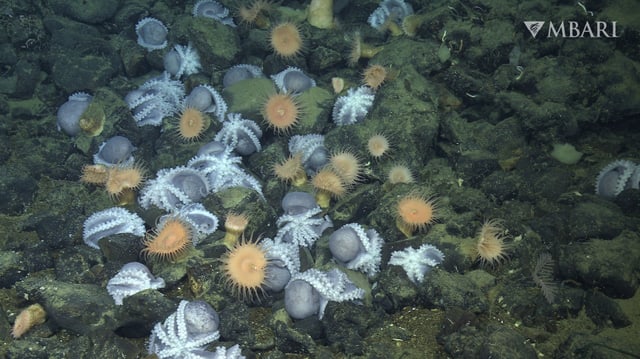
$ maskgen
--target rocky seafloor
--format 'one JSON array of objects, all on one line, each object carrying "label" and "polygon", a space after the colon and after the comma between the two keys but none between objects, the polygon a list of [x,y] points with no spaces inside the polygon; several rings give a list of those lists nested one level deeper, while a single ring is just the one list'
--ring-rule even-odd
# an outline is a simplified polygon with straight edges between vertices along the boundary
[{"label": "rocky seafloor", "polygon": [[[210,346],[239,344],[245,357],[496,358],[577,357],[639,358],[640,306],[637,293],[640,264],[640,191],[628,187],[612,199],[594,194],[596,176],[607,163],[621,159],[640,162],[637,120],[640,115],[640,26],[634,16],[640,9],[634,1],[564,2],[530,1],[408,1],[424,19],[415,36],[394,36],[371,28],[366,22],[378,1],[350,1],[336,14],[337,28],[317,29],[306,22],[306,2],[280,1],[269,15],[273,23],[284,20],[297,22],[305,40],[304,52],[290,61],[274,56],[268,44],[268,30],[244,25],[234,29],[209,19],[191,17],[192,1],[70,1],[22,2],[9,0],[0,5],[0,198],[0,356],[11,358],[144,358],[150,330],[175,310],[181,299],[206,301],[221,314],[220,340]],[[243,167],[261,181],[264,199],[251,190],[234,188],[210,194],[201,202],[221,219],[231,210],[252,213],[249,231],[273,238],[283,195],[296,189],[275,179],[271,164],[285,158],[288,138],[296,134],[321,133],[329,150],[352,149],[366,163],[361,182],[325,210],[336,228],[353,221],[378,231],[384,239],[381,271],[373,278],[353,276],[366,294],[363,302],[328,303],[324,317],[292,320],[284,310],[282,293],[272,293],[255,302],[239,301],[224,284],[219,266],[224,232],[219,229],[177,261],[146,263],[168,283],[164,289],[136,294],[117,307],[104,286],[125,262],[142,260],[140,239],[118,234],[101,241],[99,251],[82,242],[82,222],[94,212],[116,205],[103,188],[80,183],[81,172],[103,141],[115,135],[127,136],[136,147],[135,156],[151,173],[183,164],[221,128],[215,121],[199,142],[185,143],[178,139],[169,120],[161,127],[137,127],[123,98],[128,92],[162,71],[164,50],[149,52],[136,44],[135,23],[147,15],[168,23],[170,45],[192,43],[204,61],[201,72],[183,79],[187,89],[203,82],[219,89],[233,110],[259,122],[265,132],[262,151],[243,159]],[[316,80],[318,87],[300,98],[305,110],[298,126],[285,134],[272,132],[261,121],[260,106],[273,85],[263,79],[222,89],[222,77],[230,66],[241,63],[256,64],[269,76],[289,66],[299,67]],[[376,92],[375,103],[362,123],[336,127],[330,116],[335,97],[330,79],[341,76],[349,86],[358,86],[367,63],[384,64],[392,75]],[[56,110],[75,91],[90,91],[104,112],[106,121],[101,135],[70,137],[56,129]],[[439,222],[407,239],[396,226],[394,207],[399,196],[419,189],[438,196]],[[618,38],[532,38],[522,22],[528,20],[562,21],[570,19],[580,22],[617,21]],[[484,265],[466,255],[463,246],[473,240],[484,220],[501,218],[509,235],[507,260],[495,265]],[[437,246],[446,258],[416,286],[400,267],[386,265],[391,252],[425,243]],[[16,340],[10,332],[19,311],[34,303],[42,304],[48,319]],[[337,267],[328,252],[328,230],[312,248],[301,251],[303,267]],[[532,275],[541,253],[550,253],[555,297],[545,297]],[[356,29],[366,42],[383,49],[373,57],[348,67],[347,55]],[[393,151],[381,159],[371,159],[365,150],[368,137],[381,132],[389,137]],[[385,172],[398,162],[412,169],[415,183],[390,185]],[[150,230],[162,211],[132,204],[126,208],[141,215]],[[570,144],[582,154],[575,162],[552,150],[558,144]],[[233,10],[233,1],[220,1]]]}]

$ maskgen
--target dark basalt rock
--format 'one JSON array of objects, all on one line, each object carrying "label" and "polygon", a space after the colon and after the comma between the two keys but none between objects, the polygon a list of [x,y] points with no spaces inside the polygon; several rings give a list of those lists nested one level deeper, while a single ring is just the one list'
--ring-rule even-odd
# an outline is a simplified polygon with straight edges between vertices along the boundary
[{"label": "dark basalt rock", "polygon": [[572,243],[562,246],[559,257],[558,266],[562,277],[574,279],[590,287],[597,287],[606,295],[615,298],[629,298],[634,295],[639,285],[637,276],[632,274],[638,272],[640,263],[640,248],[637,244],[640,239],[636,232],[625,231],[612,240],[605,240],[593,238],[584,243]]}]

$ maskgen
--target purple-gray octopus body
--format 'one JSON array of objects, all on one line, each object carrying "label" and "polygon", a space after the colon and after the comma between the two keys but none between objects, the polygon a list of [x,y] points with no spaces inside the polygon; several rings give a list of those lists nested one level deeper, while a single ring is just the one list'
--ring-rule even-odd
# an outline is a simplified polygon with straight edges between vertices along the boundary
[{"label": "purple-gray octopus body", "polygon": [[379,5],[370,15],[367,21],[374,29],[382,31],[387,24],[388,21],[394,21],[398,26],[402,25],[402,22],[405,17],[414,13],[412,6],[403,0],[383,0]]},{"label": "purple-gray octopus body", "polygon": [[149,354],[154,354],[161,358],[212,358],[214,353],[205,350],[206,346],[219,338],[219,327],[220,321],[218,313],[207,303],[203,301],[188,301],[182,300],[179,304],[177,310],[162,323],[157,323],[152,330],[147,350]]},{"label": "purple-gray octopus body", "polygon": [[147,81],[137,89],[130,92],[125,96],[125,101],[131,110],[136,123],[139,127],[147,125],[160,126],[164,117],[176,115],[182,107],[182,102],[185,96],[185,91],[183,83],[176,80],[172,80],[167,72],[163,72],[163,74]]},{"label": "purple-gray octopus body", "polygon": [[303,272],[294,274],[285,288],[284,299],[285,305],[285,309],[292,318],[297,319],[303,319],[315,314],[317,314],[319,319],[322,319],[326,306],[329,301],[333,301],[340,302],[350,300],[361,300],[364,296],[364,290],[359,288],[347,278],[346,274],[335,268],[326,272],[313,268]]},{"label": "purple-gray octopus body", "polygon": [[301,160],[306,173],[311,176],[323,167],[329,162],[329,153],[324,144],[324,136],[319,134],[309,134],[305,135],[295,135],[291,137],[288,143],[288,147],[289,151],[292,155],[297,154],[301,154]]},{"label": "purple-gray octopus body", "polygon": [[87,93],[83,92],[78,92],[69,96],[67,101],[58,108],[57,115],[57,126],[59,131],[61,130],[69,136],[75,136],[79,134],[81,130],[79,123],[82,115],[92,101],[93,97]]},{"label": "purple-gray octopus body", "polygon": [[151,17],[147,17],[142,19],[136,24],[135,31],[137,35],[137,41],[139,45],[145,48],[149,51],[151,51],[165,48],[168,43],[167,41],[168,31],[167,27],[159,20]]},{"label": "purple-gray octopus body", "polygon": [[242,118],[241,114],[235,113],[229,113],[225,122],[219,132],[215,135],[214,140],[223,143],[228,147],[233,149],[234,151],[242,156],[246,156],[262,150],[260,139],[262,136],[262,132],[257,123],[251,120],[245,119]]},{"label": "purple-gray octopus body", "polygon": [[185,108],[194,108],[206,113],[213,113],[220,122],[224,122],[228,106],[220,94],[215,89],[208,85],[198,85],[192,89],[189,95],[185,97],[182,107]]},{"label": "purple-gray octopus body", "polygon": [[152,204],[160,208],[170,212],[175,212],[184,206],[193,203],[198,202],[206,196],[210,190],[209,183],[205,175],[201,172],[195,169],[183,166],[169,169],[162,169],[158,171],[155,178],[147,181],[140,192],[139,199],[139,203],[143,208],[148,209]]},{"label": "purple-gray octopus body", "polygon": [[624,190],[628,188],[638,189],[640,184],[640,166],[629,160],[617,160],[605,166],[599,173],[596,179],[595,190],[596,194],[608,199],[615,198]]},{"label": "purple-gray octopus body", "polygon": [[137,262],[131,262],[124,265],[115,276],[108,281],[106,288],[108,292],[113,298],[117,305],[123,305],[123,298],[130,296],[147,289],[160,289],[165,287],[165,282],[162,278],[156,277],[150,271],[144,264]]},{"label": "purple-gray octopus body", "polygon": [[227,70],[223,78],[223,87],[226,88],[236,83],[247,79],[258,78],[263,78],[264,74],[260,67],[254,65],[246,64],[239,64],[233,66]]},{"label": "purple-gray octopus body", "polygon": [[266,269],[265,284],[265,288],[274,292],[282,291],[292,276],[300,271],[300,266],[299,249],[297,245],[293,243],[288,243],[278,240],[273,240],[268,238],[264,238],[259,245],[265,253],[268,263]]},{"label": "purple-gray octopus body", "polygon": [[213,19],[225,25],[232,27],[237,27],[233,20],[228,9],[218,2],[213,0],[199,0],[194,6],[191,14],[195,17],[204,17]]},{"label": "purple-gray octopus body", "polygon": [[132,154],[132,152],[136,149],[130,141],[130,140],[123,136],[113,136],[99,146],[98,152],[94,154],[93,159],[94,164],[101,164],[107,166],[112,166],[116,165],[123,166],[130,166],[134,164],[135,160]]},{"label": "purple-gray octopus body", "polygon": [[172,75],[174,78],[179,78],[200,72],[201,68],[200,58],[196,49],[190,43],[186,46],[180,45],[175,45],[173,49],[165,54],[163,61],[165,71]]},{"label": "purple-gray octopus body", "polygon": [[[333,224],[329,216],[321,216],[322,210],[318,205],[311,195],[305,192],[290,192],[282,199],[282,206],[285,211],[278,219],[276,223],[279,228],[274,240],[294,244],[300,246],[311,247],[326,229],[332,227]],[[312,202],[307,198],[311,196]]]},{"label": "purple-gray octopus body", "polygon": [[347,94],[339,97],[334,104],[332,112],[333,122],[338,126],[355,124],[363,120],[369,112],[374,100],[374,92],[369,86],[361,86],[355,89],[352,88],[347,91]]},{"label": "purple-gray octopus body", "polygon": [[379,272],[382,246],[384,242],[378,233],[373,229],[366,230],[360,225],[355,223],[351,223],[343,226],[331,234],[329,241],[329,248],[333,256],[339,263],[344,264],[346,268],[361,271],[372,277]]},{"label": "purple-gray octopus body", "polygon": [[146,229],[143,221],[138,215],[120,207],[114,207],[94,213],[85,220],[83,227],[83,239],[86,244],[92,248],[99,249],[98,242],[101,239],[111,235],[118,234],[129,233],[141,237],[145,235]]},{"label": "purple-gray octopus body", "polygon": [[444,259],[444,255],[439,249],[432,245],[424,244],[416,249],[412,247],[408,247],[402,250],[393,252],[388,263],[390,265],[394,265],[401,266],[405,271],[409,279],[414,283],[420,283],[423,281],[425,274],[429,272],[433,267],[441,263]]},{"label": "purple-gray octopus body", "polygon": [[243,187],[253,189],[262,196],[262,190],[260,182],[240,168],[241,158],[232,155],[232,149],[217,141],[211,143],[204,145],[202,150],[184,166],[168,169],[162,169],[158,171],[155,178],[147,181],[141,190],[138,201],[141,206],[147,210],[152,204],[169,212],[178,212],[183,206],[199,202],[208,194],[232,187]]},{"label": "purple-gray octopus body", "polygon": [[239,165],[241,164],[241,158],[233,155],[233,149],[216,140],[204,145],[200,152],[187,163],[188,167],[198,170],[206,176],[212,192],[217,192],[227,188],[236,187],[243,187],[255,190],[262,196],[262,187],[258,180],[244,171]]},{"label": "purple-gray octopus body", "polygon": [[287,67],[286,69],[277,74],[271,76],[276,85],[281,92],[297,94],[301,93],[316,85],[315,81],[304,73],[301,69],[294,67]]}]

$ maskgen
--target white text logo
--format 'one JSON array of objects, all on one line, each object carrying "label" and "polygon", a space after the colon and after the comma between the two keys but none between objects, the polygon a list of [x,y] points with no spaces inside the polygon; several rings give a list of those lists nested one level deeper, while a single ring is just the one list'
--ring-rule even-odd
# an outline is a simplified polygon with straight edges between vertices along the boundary
[{"label": "white text logo", "polygon": [[[608,22],[602,21],[586,22],[582,23],[577,21],[563,21],[559,23],[548,22],[547,38],[615,38],[619,37],[617,32],[616,21]],[[524,21],[525,26],[534,39],[544,25],[545,21]]]}]

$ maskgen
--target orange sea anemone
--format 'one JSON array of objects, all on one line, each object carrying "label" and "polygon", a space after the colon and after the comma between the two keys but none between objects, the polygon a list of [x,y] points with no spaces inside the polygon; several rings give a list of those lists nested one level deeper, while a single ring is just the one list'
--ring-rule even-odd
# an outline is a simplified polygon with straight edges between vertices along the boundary
[{"label": "orange sea anemone", "polygon": [[415,231],[419,231],[423,230],[436,221],[438,217],[437,214],[438,210],[437,205],[437,200],[432,197],[425,197],[418,194],[412,193],[401,198],[396,207],[396,225],[399,230],[408,237],[411,237]]},{"label": "orange sea anemone", "polygon": [[340,151],[335,153],[330,157],[329,162],[330,166],[346,186],[350,186],[356,183],[360,178],[362,171],[362,166],[358,158],[354,153],[347,151]]},{"label": "orange sea anemone", "polygon": [[260,294],[264,291],[263,287],[266,280],[266,272],[268,261],[265,251],[257,244],[257,241],[243,239],[235,244],[233,248],[226,253],[222,258],[222,269],[226,278],[226,284],[231,288],[235,295],[241,296],[244,300],[248,298],[251,300],[258,298]]},{"label": "orange sea anemone", "polygon": [[404,183],[412,183],[415,181],[410,169],[407,166],[398,164],[391,167],[388,172],[388,179],[389,183],[393,184]]},{"label": "orange sea anemone", "polygon": [[276,26],[271,30],[270,39],[271,46],[277,55],[283,58],[294,58],[302,52],[303,44],[302,37],[298,28],[296,25],[290,22],[285,22]]},{"label": "orange sea anemone", "polygon": [[193,230],[188,223],[177,217],[170,217],[161,222],[152,234],[147,235],[143,241],[144,247],[141,254],[147,257],[153,257],[162,260],[167,260],[174,261],[188,249],[192,242],[193,234]]},{"label": "orange sea anemone", "polygon": [[145,170],[141,165],[135,164],[130,166],[113,166],[107,169],[107,179],[105,183],[105,188],[108,194],[113,198],[117,198],[127,191],[136,189],[143,183],[145,176]]},{"label": "orange sea anemone", "polygon": [[388,73],[386,68],[383,65],[374,64],[369,66],[364,70],[363,75],[363,83],[368,86],[375,90],[379,88],[387,78]]},{"label": "orange sea anemone", "polygon": [[82,168],[81,182],[105,186],[106,191],[113,200],[120,204],[127,204],[135,202],[135,191],[144,182],[146,169],[142,166],[138,164],[128,165],[123,165],[107,166],[98,164],[96,165],[87,165]]},{"label": "orange sea anemone", "polygon": [[198,140],[210,125],[211,121],[208,115],[197,109],[192,107],[185,107],[182,111],[179,117],[178,124],[178,134],[180,138],[186,141],[194,141]]},{"label": "orange sea anemone", "polygon": [[237,14],[240,20],[240,24],[250,25],[254,25],[261,29],[265,29],[270,26],[270,22],[266,14],[271,10],[273,3],[268,0],[252,0],[248,6],[244,5],[240,5],[237,10]]},{"label": "orange sea anemone", "polygon": [[316,191],[316,201],[321,208],[327,208],[330,203],[331,197],[338,198],[342,197],[347,192],[347,188],[343,182],[342,178],[329,166],[326,166],[316,173],[312,180],[312,184]]},{"label": "orange sea anemone", "polygon": [[269,127],[273,128],[276,133],[287,133],[291,128],[297,124],[301,111],[298,103],[292,95],[284,93],[277,93],[270,96],[269,97],[263,106],[262,114]]},{"label": "orange sea anemone", "polygon": [[492,219],[484,222],[478,233],[475,247],[473,251],[474,257],[478,258],[482,265],[489,264],[494,265],[498,264],[507,257],[507,245],[504,241],[509,237],[506,233],[502,220],[498,219]]},{"label": "orange sea anemone", "polygon": [[224,224],[225,230],[225,236],[223,242],[227,248],[232,249],[237,242],[239,237],[243,234],[249,222],[249,218],[244,214],[239,214],[232,212],[228,213]]},{"label": "orange sea anemone", "polygon": [[381,134],[377,134],[370,137],[367,144],[367,148],[369,153],[374,159],[380,159],[383,155],[387,154],[390,149],[390,143],[386,136]]},{"label": "orange sea anemone", "polygon": [[281,180],[292,184],[295,186],[300,186],[306,183],[307,177],[302,162],[302,155],[298,153],[279,163],[277,163],[273,166],[273,170],[277,178]]}]

